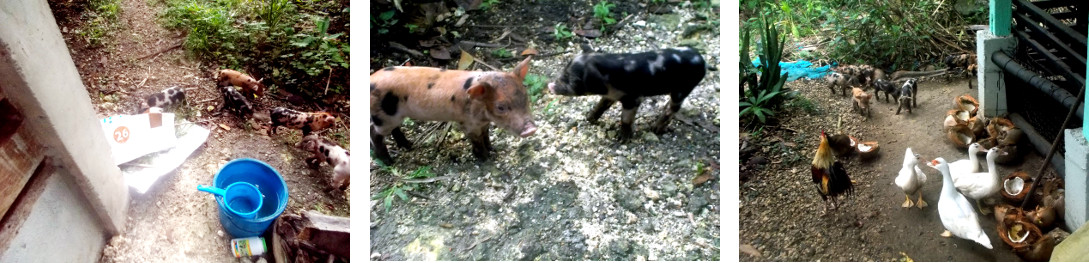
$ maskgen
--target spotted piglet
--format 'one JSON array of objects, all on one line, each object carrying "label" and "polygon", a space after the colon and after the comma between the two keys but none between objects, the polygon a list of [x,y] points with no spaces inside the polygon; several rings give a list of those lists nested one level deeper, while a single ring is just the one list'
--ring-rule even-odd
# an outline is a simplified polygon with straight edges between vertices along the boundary
[{"label": "spotted piglet", "polygon": [[326,139],[322,138],[315,134],[306,136],[300,142],[295,145],[306,151],[313,153],[313,156],[306,159],[308,166],[315,169],[319,166],[321,162],[326,162],[333,167],[333,175],[331,181],[331,186],[342,190],[349,184],[350,172],[350,153],[346,150],[335,143]]},{"label": "spotted piglet", "polygon": [[302,130],[303,136],[307,136],[312,132],[328,128],[333,126],[335,119],[333,115],[326,112],[302,112],[281,107],[277,107],[270,110],[270,116],[271,122],[267,133],[270,137],[276,133],[276,129],[281,126]]},{"label": "spotted piglet", "polygon": [[174,86],[148,96],[141,103],[136,113],[137,114],[146,112],[151,107],[155,107],[167,109],[179,106],[185,103],[185,95],[183,89],[180,87]]},{"label": "spotted piglet", "polygon": [[236,86],[242,88],[244,93],[247,95],[247,99],[255,98],[255,95],[264,97],[263,93],[266,87],[257,80],[250,76],[241,72],[229,69],[224,69],[217,72],[215,77],[216,79],[217,87]]},{"label": "spotted piglet", "polygon": [[631,137],[636,113],[645,96],[670,95],[670,103],[664,114],[655,123],[654,132],[660,134],[666,132],[666,127],[685,99],[703,78],[707,69],[705,61],[696,49],[684,47],[629,54],[584,53],[577,56],[566,67],[559,77],[559,81],[547,84],[553,94],[569,96],[601,95],[600,101],[588,115],[588,120],[594,124],[612,105],[619,101],[622,105],[620,141],[626,141]]},{"label": "spotted piglet", "polygon": [[253,107],[249,100],[233,86],[225,86],[219,88],[220,92],[224,98],[224,104],[222,109],[226,109],[230,111],[240,118],[244,119],[247,117],[252,116],[253,112]]},{"label": "spotted piglet", "polygon": [[492,149],[489,136],[490,127],[493,122],[514,134],[524,137],[534,134],[537,129],[530,111],[527,91],[522,83],[528,71],[530,58],[519,62],[512,72],[492,72],[449,70],[442,68],[420,67],[391,67],[376,71],[370,76],[372,126],[371,141],[375,154],[380,160],[388,164],[392,162],[383,138],[392,134],[395,141],[404,148],[412,148],[399,127],[405,118],[426,121],[450,121],[460,123],[472,145],[474,156],[481,161],[487,160]]}]

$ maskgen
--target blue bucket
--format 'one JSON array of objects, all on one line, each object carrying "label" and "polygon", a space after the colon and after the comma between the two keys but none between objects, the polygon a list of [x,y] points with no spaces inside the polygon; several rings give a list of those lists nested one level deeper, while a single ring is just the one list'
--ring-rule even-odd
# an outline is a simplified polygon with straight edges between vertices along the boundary
[{"label": "blue bucket", "polygon": [[258,236],[262,235],[276,218],[285,210],[288,200],[288,189],[281,175],[273,168],[267,164],[258,160],[247,158],[241,158],[230,161],[214,176],[214,187],[219,188],[225,188],[236,182],[245,182],[256,186],[263,195],[262,206],[257,212],[255,218],[245,218],[231,213],[224,203],[222,196],[216,196],[219,212],[220,223],[233,237],[238,238]]}]

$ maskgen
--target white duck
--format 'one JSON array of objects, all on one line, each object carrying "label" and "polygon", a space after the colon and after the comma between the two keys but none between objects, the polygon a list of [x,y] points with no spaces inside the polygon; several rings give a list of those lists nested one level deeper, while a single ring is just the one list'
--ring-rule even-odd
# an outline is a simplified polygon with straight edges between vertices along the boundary
[{"label": "white duck", "polygon": [[986,157],[987,163],[987,172],[978,172],[966,174],[959,177],[952,177],[953,184],[959,192],[963,194],[967,197],[976,200],[977,206],[981,212],[985,214],[982,207],[979,202],[983,198],[996,194],[1001,187],[995,164],[996,159],[999,155],[1006,154],[995,147],[989,150]]},{"label": "white duck", "polygon": [[982,146],[978,143],[973,143],[968,146],[968,159],[963,159],[955,161],[949,164],[952,177],[954,182],[958,182],[958,179],[972,173],[982,172],[981,171],[977,154],[984,151],[981,151]]},{"label": "white duck", "polygon": [[949,237],[953,235],[965,239],[974,241],[989,249],[993,249],[989,238],[979,225],[979,221],[970,204],[965,197],[955,190],[952,181],[948,164],[943,158],[940,157],[928,163],[928,166],[936,169],[941,172],[943,180],[942,190],[938,204],[938,211],[943,225],[947,230],[941,234],[944,237]]},{"label": "white duck", "polygon": [[917,207],[921,209],[927,206],[927,204],[923,199],[921,190],[927,179],[926,175],[922,171],[917,165],[920,158],[919,154],[913,154],[911,148],[907,148],[905,154],[903,166],[895,180],[896,184],[901,187],[905,195],[905,201],[902,205],[903,208],[909,208],[913,205],[910,196],[918,193],[918,202],[916,203]]}]

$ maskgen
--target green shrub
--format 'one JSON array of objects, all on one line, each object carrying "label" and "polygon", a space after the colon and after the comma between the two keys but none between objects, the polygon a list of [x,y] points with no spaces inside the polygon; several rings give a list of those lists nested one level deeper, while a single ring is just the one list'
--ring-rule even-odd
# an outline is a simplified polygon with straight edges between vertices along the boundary
[{"label": "green shrub", "polygon": [[859,1],[837,0],[820,1],[798,0],[783,0],[771,2],[760,0],[742,0],[739,7],[743,17],[749,17],[750,24],[760,17],[770,18],[785,29],[798,41],[806,41],[809,45],[819,41],[819,54],[798,54],[814,58],[819,58],[849,64],[870,64],[885,68],[912,69],[923,66],[929,62],[938,62],[946,55],[974,50],[974,35],[965,33],[967,25],[987,23],[987,8],[985,4],[978,6],[977,10],[957,10],[957,4],[942,0],[928,0],[905,2],[901,4],[892,4],[882,1]]},{"label": "green shrub", "polygon": [[188,53],[194,56],[228,68],[249,69],[249,73],[265,79],[265,83],[270,86],[287,87],[293,92],[310,97],[320,97],[327,94],[342,94],[347,92],[347,80],[349,67],[348,24],[344,22],[337,32],[331,32],[333,20],[346,21],[349,10],[338,6],[338,2],[295,2],[287,0],[252,1],[230,0],[167,0],[167,8],[160,14],[161,22],[167,28],[188,32],[183,46]]},{"label": "green shrub", "polygon": [[781,74],[779,63],[781,59],[784,45],[786,41],[785,37],[780,38],[778,29],[765,18],[763,25],[763,44],[759,56],[761,65],[758,69],[760,73],[760,78],[756,79],[751,67],[746,61],[750,61],[748,54],[748,45],[749,31],[744,29],[742,37],[741,64],[740,72],[742,87],[746,84],[749,86],[747,91],[742,88],[739,118],[754,118],[762,124],[767,123],[767,118],[774,115],[777,107],[781,103],[785,96],[781,96],[784,92],[783,87],[787,78],[787,74]]}]

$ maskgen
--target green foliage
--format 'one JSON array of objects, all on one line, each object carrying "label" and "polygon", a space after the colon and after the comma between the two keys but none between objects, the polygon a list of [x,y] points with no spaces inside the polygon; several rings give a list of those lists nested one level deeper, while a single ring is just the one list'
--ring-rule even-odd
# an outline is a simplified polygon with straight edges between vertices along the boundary
[{"label": "green foliage", "polygon": [[[780,38],[778,29],[765,18],[763,25],[762,35],[763,39],[762,52],[758,53],[760,60],[760,76],[757,80],[749,64],[748,47],[749,34],[748,30],[743,30],[741,47],[741,72],[740,72],[742,87],[739,117],[744,118],[755,117],[761,124],[766,123],[767,118],[775,114],[775,107],[780,104],[784,96],[779,96],[784,93],[783,86],[787,78],[786,74],[781,74],[779,63],[781,59],[784,45],[786,41],[785,37]],[[743,89],[745,85],[749,86],[747,92]]]},{"label": "green foliage", "polygon": [[497,58],[509,58],[513,57],[513,55],[511,51],[505,48],[499,48],[497,49],[492,51],[492,55]]},{"label": "green foliage", "polygon": [[815,41],[820,41],[818,54],[796,54],[803,58],[821,58],[848,64],[869,64],[885,68],[906,69],[915,69],[930,61],[938,61],[947,54],[974,50],[974,36],[963,29],[969,25],[987,23],[987,5],[970,1],[975,10],[957,10],[957,4],[942,0],[924,0],[892,4],[882,1],[860,1],[838,0],[817,1],[801,0],[781,0],[772,2],[760,0],[741,0],[739,7],[742,17],[748,17],[748,22],[752,22],[760,17],[770,18],[784,28],[798,41],[804,41],[811,45]]},{"label": "green foliage", "polygon": [[106,36],[118,28],[117,20],[121,12],[120,5],[120,0],[92,0],[88,2],[88,12],[82,14],[83,18],[90,21],[76,31],[90,46],[99,46],[103,44]]},{"label": "green foliage", "polygon": [[612,18],[612,14],[610,9],[616,5],[607,1],[603,1],[598,3],[598,4],[593,6],[593,10],[594,16],[602,21],[606,25],[610,25],[616,23],[616,19]]},{"label": "green foliage", "polygon": [[560,23],[559,23],[554,26],[554,36],[556,40],[564,40],[572,38],[574,35],[564,24]]},{"label": "green foliage", "polygon": [[[329,17],[322,17],[316,23],[317,31],[310,34],[296,34],[291,42],[291,45],[302,49],[303,52],[299,55],[295,54],[286,54],[281,57],[291,59],[291,63],[294,68],[311,76],[317,76],[324,71],[330,71],[335,68],[349,69],[349,65],[346,59],[349,52],[349,43],[338,40],[338,38],[345,33],[327,34],[330,21]],[[337,89],[334,93],[341,93]]]},{"label": "green foliage", "polygon": [[483,10],[487,10],[496,5],[499,3],[499,0],[483,0],[479,6],[479,9]]},{"label": "green foliage", "polygon": [[399,181],[376,194],[372,196],[372,200],[382,200],[384,209],[388,212],[395,197],[399,198],[403,201],[407,201],[407,196],[406,192],[414,190],[418,188],[420,183],[411,182],[405,180],[415,180],[431,178],[436,175],[430,171],[430,166],[425,166],[419,167],[414,171],[408,174],[403,174],[401,170],[395,167],[385,165],[376,159],[374,159],[379,166],[381,170],[388,172],[395,178],[399,178]]},{"label": "green foliage", "polygon": [[398,20],[394,18],[395,10],[391,10],[381,13],[377,16],[371,16],[371,27],[373,30],[376,24],[379,27],[377,31],[380,34],[385,34],[389,32],[389,27],[397,24]]},{"label": "green foliage", "polygon": [[766,123],[766,118],[773,115],[775,113],[771,109],[770,101],[775,97],[779,95],[780,91],[773,91],[763,90],[756,96],[748,96],[745,101],[741,101],[740,104],[741,109],[739,113],[739,117],[744,118],[750,115],[755,116],[762,123]]},{"label": "green foliage", "polygon": [[[348,25],[347,20],[349,9],[340,7],[338,2],[298,2],[286,0],[251,1],[231,0],[166,0],[166,7],[160,15],[160,22],[167,28],[188,32],[183,46],[189,54],[226,68],[247,69],[250,74],[264,79],[265,85],[291,88],[293,92],[312,97],[319,97],[327,93],[346,94],[349,63]],[[334,21],[341,21],[333,33]]]},{"label": "green foliage", "polygon": [[544,87],[546,86],[547,80],[545,77],[537,74],[530,73],[526,75],[523,84],[527,87],[529,96],[532,103],[536,103],[540,99],[543,94]]}]

